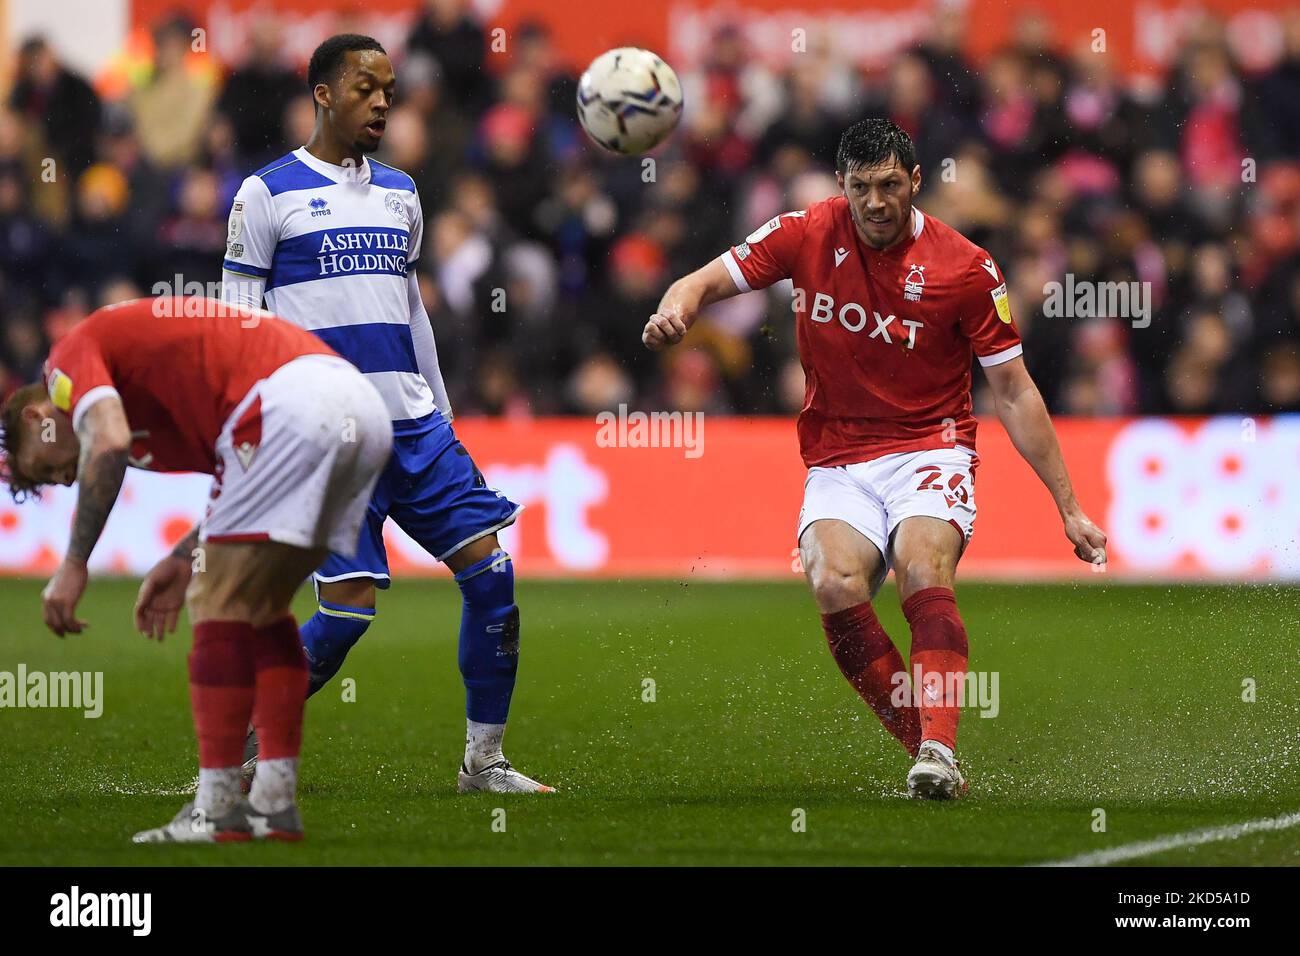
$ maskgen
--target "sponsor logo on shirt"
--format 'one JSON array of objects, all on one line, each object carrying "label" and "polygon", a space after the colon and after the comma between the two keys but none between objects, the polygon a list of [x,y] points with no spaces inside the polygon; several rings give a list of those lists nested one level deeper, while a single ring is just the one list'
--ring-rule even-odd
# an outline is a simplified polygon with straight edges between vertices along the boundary
[{"label": "sponsor logo on shirt", "polygon": [[332,215],[332,211],[328,209],[328,201],[319,197],[314,197],[308,201],[308,206],[311,210],[310,217],[320,217]]},{"label": "sponsor logo on shirt", "polygon": [[848,250],[841,246],[835,250],[834,254],[835,258],[835,267],[837,268],[848,255]]},{"label": "sponsor logo on shirt", "polygon": [[71,400],[73,385],[72,381],[67,374],[56,368],[50,372],[47,381],[47,389],[51,399],[56,408],[65,413],[71,413]]},{"label": "sponsor logo on shirt", "polygon": [[736,247],[735,252],[736,258],[739,260],[743,260],[750,255],[750,248],[748,243],[743,243]]},{"label": "sponsor logo on shirt", "polygon": [[1008,295],[1007,286],[1005,282],[990,292],[998,315],[1001,321],[1006,324],[1011,324],[1012,318]]},{"label": "sponsor logo on shirt", "polygon": [[233,204],[230,216],[228,222],[228,241],[232,242],[240,238],[242,234],[244,210],[244,202],[237,200]]},{"label": "sponsor logo on shirt", "polygon": [[[868,324],[868,311],[857,302],[847,302],[837,310],[835,299],[831,296],[821,292],[815,294],[808,318],[815,323],[826,324],[837,318],[840,325],[852,334],[862,332]],[[919,330],[925,327],[922,321],[910,319],[899,319],[895,314],[883,315],[873,309],[869,316],[874,320],[874,326],[868,335],[868,339],[880,339],[884,344],[891,345],[896,343],[908,350],[915,349]]]},{"label": "sponsor logo on shirt", "polygon": [[781,227],[781,219],[786,216],[797,217],[803,217],[807,214],[804,210],[784,213],[773,218],[746,237],[746,242],[751,243],[755,243],[759,242],[772,232]]},{"label": "sponsor logo on shirt", "polygon": [[322,233],[317,258],[320,277],[356,272],[375,273],[379,272],[406,275],[409,234],[395,234],[391,232],[358,231],[338,233],[332,236],[328,233]]}]

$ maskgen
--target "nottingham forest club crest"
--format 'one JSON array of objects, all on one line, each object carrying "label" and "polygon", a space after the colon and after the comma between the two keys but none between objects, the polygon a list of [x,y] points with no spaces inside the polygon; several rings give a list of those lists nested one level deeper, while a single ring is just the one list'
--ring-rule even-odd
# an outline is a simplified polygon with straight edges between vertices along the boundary
[{"label": "nottingham forest club crest", "polygon": [[926,266],[913,264],[909,266],[909,271],[904,280],[904,297],[906,301],[920,302],[924,290],[925,280],[924,271]]}]

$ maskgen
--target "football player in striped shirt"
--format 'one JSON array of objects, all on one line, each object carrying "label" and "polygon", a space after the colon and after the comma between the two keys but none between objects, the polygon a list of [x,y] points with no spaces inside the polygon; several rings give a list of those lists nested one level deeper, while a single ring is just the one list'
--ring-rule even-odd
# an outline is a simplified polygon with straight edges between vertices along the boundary
[{"label": "football player in striped shirt", "polygon": [[521,507],[488,486],[454,432],[430,322],[423,305],[415,272],[424,225],[420,202],[412,178],[367,156],[380,146],[395,88],[395,72],[383,47],[373,38],[344,33],[325,40],[312,55],[307,78],[317,109],[314,132],[306,144],[249,176],[241,186],[230,213],[222,299],[268,309],[314,333],[363,372],[384,398],[393,420],[394,452],[372,498],[355,559],[333,555],[314,574],[320,609],[300,630],[311,673],[309,695],[326,684],[376,617],[376,590],[388,587],[391,579],[381,530],[388,518],[453,572],[463,597],[458,653],[467,699],[467,741],[457,789],[502,792],[551,792],[549,788],[513,769],[501,749],[518,663],[520,627],[511,557],[500,548],[496,533],[515,521]]}]

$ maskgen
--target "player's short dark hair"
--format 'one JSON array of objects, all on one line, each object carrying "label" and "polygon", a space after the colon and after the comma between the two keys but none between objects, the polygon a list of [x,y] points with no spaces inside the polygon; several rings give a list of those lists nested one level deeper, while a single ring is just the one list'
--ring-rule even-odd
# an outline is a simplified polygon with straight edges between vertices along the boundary
[{"label": "player's short dark hair", "polygon": [[375,51],[387,55],[386,50],[374,37],[356,34],[339,34],[330,37],[321,43],[314,51],[309,62],[307,77],[308,89],[313,92],[319,83],[332,84],[342,71],[346,54],[350,52]]},{"label": "player's short dark hair", "polygon": [[894,122],[883,118],[869,118],[858,122],[844,131],[840,139],[836,156],[836,171],[845,175],[855,169],[872,167],[887,164],[892,157],[909,176],[916,165],[915,147],[909,135]]},{"label": "player's short dark hair", "polygon": [[20,503],[28,498],[38,498],[40,486],[19,471],[16,462],[22,446],[25,430],[22,423],[22,413],[25,408],[44,400],[47,395],[45,383],[39,382],[19,388],[0,406],[0,480],[5,481],[15,502]]}]

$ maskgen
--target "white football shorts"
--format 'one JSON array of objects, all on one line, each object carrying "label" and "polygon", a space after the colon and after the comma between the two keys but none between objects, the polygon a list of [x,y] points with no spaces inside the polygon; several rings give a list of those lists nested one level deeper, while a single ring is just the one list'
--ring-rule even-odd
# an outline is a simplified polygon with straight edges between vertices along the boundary
[{"label": "white football shorts", "polygon": [[806,528],[818,520],[837,519],[849,524],[871,541],[885,558],[887,567],[892,565],[891,542],[894,531],[905,518],[924,515],[948,521],[961,533],[964,548],[971,538],[975,518],[974,473],[979,458],[972,449],[957,447],[888,454],[866,462],[838,466],[809,468],[806,479],[797,532],[800,539]]},{"label": "white football shorts", "polygon": [[307,355],[291,361],[254,386],[231,414],[217,440],[218,465],[199,539],[214,542],[276,541],[302,548],[322,547],[347,556],[354,556],[369,499],[392,450],[392,427],[387,407],[376,389],[347,360],[331,355]]}]

